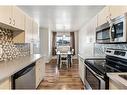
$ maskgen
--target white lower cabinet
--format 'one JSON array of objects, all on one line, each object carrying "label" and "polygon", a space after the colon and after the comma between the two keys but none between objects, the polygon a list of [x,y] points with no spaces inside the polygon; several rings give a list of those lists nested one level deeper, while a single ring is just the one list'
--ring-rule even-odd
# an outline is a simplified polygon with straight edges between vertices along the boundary
[{"label": "white lower cabinet", "polygon": [[0,90],[7,90],[11,89],[11,78],[9,77],[1,81],[0,82]]},{"label": "white lower cabinet", "polygon": [[40,83],[44,78],[45,72],[45,63],[43,59],[42,58],[37,61],[36,62],[36,89]]},{"label": "white lower cabinet", "polygon": [[113,80],[109,79],[109,89],[112,90],[116,90],[120,89],[118,86]]},{"label": "white lower cabinet", "polygon": [[80,57],[79,58],[79,75],[83,83],[85,84],[84,78],[85,76],[85,70],[84,63],[84,59]]}]

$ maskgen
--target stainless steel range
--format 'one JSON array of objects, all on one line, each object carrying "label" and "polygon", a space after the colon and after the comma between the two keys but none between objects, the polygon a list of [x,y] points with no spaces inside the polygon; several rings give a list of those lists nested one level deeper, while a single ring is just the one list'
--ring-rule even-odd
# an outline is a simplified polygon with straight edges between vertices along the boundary
[{"label": "stainless steel range", "polygon": [[105,60],[104,58],[90,58],[85,60],[85,68],[86,72],[85,73],[86,89],[108,89],[109,87],[109,79],[107,75],[107,73],[116,72],[114,73],[121,72],[127,72],[127,52],[126,50],[116,49],[107,49],[106,52],[106,56]]}]

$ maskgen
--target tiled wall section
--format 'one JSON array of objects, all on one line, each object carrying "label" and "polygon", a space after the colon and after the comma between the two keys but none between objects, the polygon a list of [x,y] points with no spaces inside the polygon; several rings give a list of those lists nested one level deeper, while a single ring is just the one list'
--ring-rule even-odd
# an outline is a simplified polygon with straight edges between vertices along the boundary
[{"label": "tiled wall section", "polygon": [[105,56],[105,52],[107,48],[120,49],[122,49],[127,50],[127,43],[119,44],[99,44],[95,43],[94,46],[94,55],[97,56]]},{"label": "tiled wall section", "polygon": [[24,43],[19,43],[15,44],[13,40],[14,36],[14,31],[12,31],[12,30],[0,27],[0,61],[11,60],[19,56],[24,56],[30,54],[30,44]]},{"label": "tiled wall section", "polygon": [[16,43],[14,44],[17,49],[19,50],[20,54],[19,56],[25,56],[30,54],[30,43]]},{"label": "tiled wall section", "polygon": [[5,44],[0,45],[0,52],[1,50],[0,55],[0,61],[11,60],[17,57],[21,56],[25,56],[30,54],[30,44],[28,43],[15,43],[17,44],[13,44],[3,45]]}]

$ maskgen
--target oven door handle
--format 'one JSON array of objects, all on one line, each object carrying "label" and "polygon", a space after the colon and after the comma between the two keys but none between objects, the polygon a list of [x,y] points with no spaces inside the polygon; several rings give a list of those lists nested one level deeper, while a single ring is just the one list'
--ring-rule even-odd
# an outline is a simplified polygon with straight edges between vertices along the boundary
[{"label": "oven door handle", "polygon": [[104,79],[104,76],[100,75],[93,71],[90,67],[85,64],[85,65],[96,77]]}]

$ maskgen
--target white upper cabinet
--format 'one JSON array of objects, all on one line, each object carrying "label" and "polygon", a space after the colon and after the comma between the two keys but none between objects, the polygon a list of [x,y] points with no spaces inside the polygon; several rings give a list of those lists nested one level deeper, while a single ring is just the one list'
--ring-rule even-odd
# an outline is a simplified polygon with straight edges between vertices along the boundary
[{"label": "white upper cabinet", "polygon": [[24,30],[24,14],[22,10],[15,6],[0,6],[0,23],[2,23],[13,27],[19,29]]},{"label": "white upper cabinet", "polygon": [[107,22],[107,19],[111,18],[112,19],[118,16],[122,15],[127,12],[127,6],[107,6],[103,8],[98,14],[98,26],[99,26]]},{"label": "white upper cabinet", "polygon": [[95,39],[96,35],[95,37],[96,33],[97,21],[97,16],[96,16],[92,18],[89,25],[89,30],[90,40],[89,38],[90,42],[94,43],[96,38]]},{"label": "white upper cabinet", "polygon": [[35,22],[30,16],[26,15],[25,16],[25,42],[30,43],[31,43],[32,40],[37,41],[38,41],[39,37],[39,28],[38,23]]},{"label": "white upper cabinet", "polygon": [[14,5],[13,10],[12,14],[13,13],[12,25],[16,28],[23,30],[25,29],[25,25],[24,21],[25,19],[25,15],[23,11],[17,7],[16,8]]},{"label": "white upper cabinet", "polygon": [[10,6],[0,6],[0,23],[5,23],[3,24],[11,25],[12,23],[11,24],[12,20],[12,7]]},{"label": "white upper cabinet", "polygon": [[25,16],[25,41],[26,43],[30,43],[32,38],[32,18],[30,16],[26,15]]},{"label": "white upper cabinet", "polygon": [[127,13],[127,8],[126,10],[127,6],[109,6],[109,8],[110,14],[112,19],[118,16],[123,15],[126,11]]},{"label": "white upper cabinet", "polygon": [[34,19],[32,24],[33,30],[32,28],[33,36],[33,40],[38,41],[39,41],[39,27],[37,23],[36,21],[35,23]]},{"label": "white upper cabinet", "polygon": [[87,42],[90,43],[94,43],[95,41],[95,36],[97,24],[97,16],[96,16],[92,18],[86,26],[86,31],[87,29],[86,33],[86,37],[85,37]]},{"label": "white upper cabinet", "polygon": [[107,18],[108,18],[110,13],[109,12],[109,7],[107,6],[108,7],[104,7],[98,14],[98,26],[99,26],[107,22]]}]

